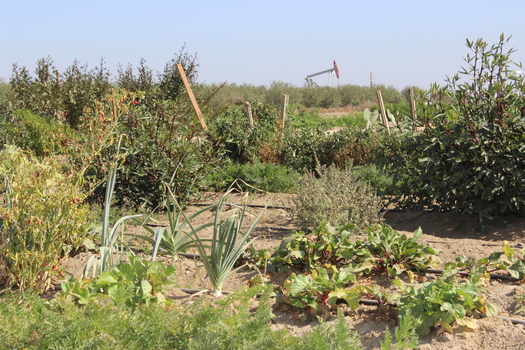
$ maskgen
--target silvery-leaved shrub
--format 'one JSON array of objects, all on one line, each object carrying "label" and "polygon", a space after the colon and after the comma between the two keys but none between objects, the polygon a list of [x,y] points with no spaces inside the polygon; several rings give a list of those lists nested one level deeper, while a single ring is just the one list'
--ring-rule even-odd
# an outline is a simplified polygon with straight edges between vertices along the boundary
[{"label": "silvery-leaved shrub", "polygon": [[347,166],[344,170],[340,170],[333,166],[318,168],[316,173],[308,172],[304,175],[296,187],[296,196],[293,200],[293,205],[291,213],[297,223],[305,230],[312,229],[324,221],[335,227],[350,223],[363,227],[383,222],[381,211],[386,203],[378,196],[368,183],[360,181],[358,177],[353,173],[351,166]]}]

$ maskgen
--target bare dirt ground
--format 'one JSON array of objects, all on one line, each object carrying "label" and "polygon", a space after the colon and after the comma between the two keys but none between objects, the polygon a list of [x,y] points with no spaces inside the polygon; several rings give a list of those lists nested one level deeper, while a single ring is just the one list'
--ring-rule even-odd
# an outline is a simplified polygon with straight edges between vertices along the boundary
[{"label": "bare dirt ground", "polygon": [[[514,246],[519,246],[525,243],[525,218],[516,218],[504,228],[492,227],[487,234],[478,234],[474,231],[477,224],[476,218],[447,213],[423,212],[390,212],[385,215],[386,222],[398,231],[410,235],[420,226],[424,232],[421,243],[439,250],[439,257],[442,262],[455,261],[456,255],[463,254],[470,258],[479,259],[488,257],[491,252],[501,251],[504,243]],[[457,326],[452,333],[433,331],[427,336],[420,337],[420,349],[445,349],[449,350],[462,349],[525,349],[525,326],[513,323],[505,319],[490,317],[476,320],[477,329],[471,330]],[[375,306],[360,306],[357,310],[345,312],[345,320],[361,335],[363,344],[366,349],[379,349],[387,326],[392,328],[396,326],[395,316],[380,312]],[[254,244],[257,248],[276,248],[284,237],[297,228],[285,208],[269,208],[265,212],[254,234],[257,238]],[[177,285],[168,292],[168,296],[184,304],[190,296],[183,289],[205,289],[209,287],[202,264],[198,260],[181,257],[177,261],[161,258],[168,263],[173,263],[177,268],[178,278]],[[319,323],[307,310],[295,309],[284,303],[275,303],[274,308],[275,317],[272,321],[272,327],[278,329],[287,328],[292,334],[299,335],[309,331]],[[518,307],[515,296],[525,291],[518,283],[492,279],[485,292],[489,301],[497,305],[501,316],[524,319],[523,315],[515,315],[514,311]],[[278,207],[290,207],[291,195],[279,194],[255,195],[249,194],[248,204]],[[225,290],[232,291],[249,285],[251,279],[258,274],[254,271],[245,269],[235,274],[226,284]],[[79,276],[90,253],[84,253],[64,262],[64,267],[68,274]],[[206,213],[194,224],[198,225],[213,221],[213,213]],[[388,290],[391,286],[391,281],[386,277],[373,280]],[[209,194],[200,203],[216,203],[220,194]],[[279,284],[286,278],[285,274],[272,275],[272,283]],[[231,203],[243,203],[241,195],[233,195],[228,198]],[[328,324],[335,321],[335,311],[327,320]],[[202,207],[190,206],[187,212],[194,212]],[[423,276],[423,280],[437,279],[435,275]],[[261,208],[250,208],[257,215]],[[253,217],[246,221],[247,228]]]}]

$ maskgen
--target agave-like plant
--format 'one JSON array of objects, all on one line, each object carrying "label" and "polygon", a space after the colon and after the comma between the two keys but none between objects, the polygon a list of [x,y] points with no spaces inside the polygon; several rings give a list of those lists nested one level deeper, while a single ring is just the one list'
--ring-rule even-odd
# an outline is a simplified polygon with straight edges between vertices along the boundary
[{"label": "agave-like plant", "polygon": [[[264,212],[263,210],[245,233],[240,232],[247,210],[246,202],[241,206],[225,202],[230,191],[228,191],[219,201],[215,206],[216,210],[215,218],[213,224],[213,233],[210,246],[206,241],[201,240],[197,235],[198,230],[193,229],[191,222],[188,221],[191,231],[187,234],[191,239],[199,253],[212,286],[212,292],[216,297],[220,297],[222,293],[223,284],[232,274],[243,266],[233,269],[234,264],[243,253],[248,245],[254,240],[249,241],[250,235]],[[221,218],[225,204],[233,206],[232,215],[224,221]]]},{"label": "agave-like plant", "polygon": [[[208,227],[213,226],[213,222],[202,225],[196,228],[189,224],[199,215],[212,209],[218,207],[216,203],[201,209],[189,216],[184,215],[171,189],[168,187],[169,196],[166,208],[166,214],[169,224],[169,230],[164,227],[159,227],[155,229],[143,224],[143,228],[150,234],[148,235],[130,234],[130,235],[148,242],[153,245],[152,260],[155,260],[158,254],[166,254],[170,255],[176,260],[179,253],[186,252],[188,249],[197,247],[195,243],[184,231],[190,229],[194,234]],[[209,242],[212,240],[206,239],[200,239],[201,242]]]}]

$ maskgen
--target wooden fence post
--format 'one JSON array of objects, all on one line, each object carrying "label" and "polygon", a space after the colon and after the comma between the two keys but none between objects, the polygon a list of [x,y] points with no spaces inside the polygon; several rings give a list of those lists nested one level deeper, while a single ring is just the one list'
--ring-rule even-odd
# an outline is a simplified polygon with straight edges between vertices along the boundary
[{"label": "wooden fence post", "polygon": [[249,102],[245,102],[245,110],[249,126],[249,128],[252,128],[253,126],[253,118],[252,114],[251,105]]},{"label": "wooden fence post", "polygon": [[284,130],[286,116],[286,112],[288,103],[288,95],[284,94],[282,96],[282,102],[280,120],[280,127],[282,133]]},{"label": "wooden fence post", "polygon": [[409,91],[409,95],[410,111],[412,119],[414,123],[413,126],[413,131],[415,132],[417,128],[416,127],[417,116],[416,111],[414,95],[414,92],[412,88],[410,88]]},{"label": "wooden fence post", "polygon": [[200,122],[203,129],[207,131],[207,126],[205,121],[202,115],[202,113],[198,105],[190,85],[186,75],[183,68],[181,64],[177,64],[177,68],[182,79],[187,92],[187,94],[193,107],[196,114]]},{"label": "wooden fence post", "polygon": [[376,93],[377,93],[378,101],[379,103],[382,120],[387,129],[387,134],[390,135],[390,132],[389,127],[383,100],[382,96],[381,91],[378,90]]}]

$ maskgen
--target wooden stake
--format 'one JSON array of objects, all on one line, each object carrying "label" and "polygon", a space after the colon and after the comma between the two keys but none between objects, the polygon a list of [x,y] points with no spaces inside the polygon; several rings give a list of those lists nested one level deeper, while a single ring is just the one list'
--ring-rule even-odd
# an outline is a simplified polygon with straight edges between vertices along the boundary
[{"label": "wooden stake", "polygon": [[245,110],[249,126],[249,128],[252,128],[253,126],[253,118],[252,114],[251,105],[249,102],[245,102]]},{"label": "wooden stake", "polygon": [[284,94],[282,96],[282,102],[280,120],[280,127],[282,133],[284,130],[286,116],[286,112],[288,101],[288,95]]},{"label": "wooden stake", "polygon": [[202,113],[198,105],[190,85],[186,75],[183,68],[181,64],[177,64],[177,68],[185,86],[188,96],[197,116],[200,122],[203,129],[206,130],[208,129],[205,121],[202,115]]},{"label": "wooden stake", "polygon": [[413,123],[414,121],[413,127],[413,131],[416,131],[416,123],[417,117],[415,105],[414,92],[412,88],[409,89],[409,94],[410,112],[412,117]]},{"label": "wooden stake", "polygon": [[383,101],[381,91],[378,90],[376,93],[377,93],[378,100],[380,108],[381,116],[382,116],[382,120],[387,129],[387,134],[390,135],[390,133],[387,116],[386,117],[386,113]]}]

